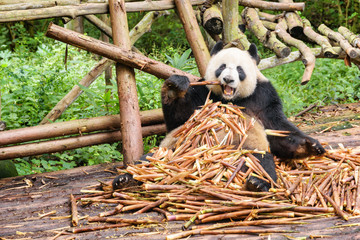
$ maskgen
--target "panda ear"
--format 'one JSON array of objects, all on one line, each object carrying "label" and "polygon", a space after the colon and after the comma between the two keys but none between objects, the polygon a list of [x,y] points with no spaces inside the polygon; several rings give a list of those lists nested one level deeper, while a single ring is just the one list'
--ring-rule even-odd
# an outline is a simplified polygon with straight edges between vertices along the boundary
[{"label": "panda ear", "polygon": [[223,43],[221,40],[217,42],[212,49],[210,53],[211,57],[212,56],[216,54],[223,49]]},{"label": "panda ear", "polygon": [[252,42],[248,50],[248,51],[250,55],[256,62],[256,64],[259,64],[260,60],[260,57],[259,57],[256,45],[253,43]]}]

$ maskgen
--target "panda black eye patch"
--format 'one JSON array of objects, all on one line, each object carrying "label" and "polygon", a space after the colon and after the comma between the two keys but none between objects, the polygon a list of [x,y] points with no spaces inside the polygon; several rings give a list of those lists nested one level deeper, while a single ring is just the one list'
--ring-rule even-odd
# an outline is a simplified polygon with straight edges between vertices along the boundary
[{"label": "panda black eye patch", "polygon": [[222,72],[226,67],[226,64],[224,64],[220,65],[220,67],[215,71],[215,75],[217,79],[218,78]]},{"label": "panda black eye patch", "polygon": [[239,76],[240,81],[243,81],[246,77],[246,75],[242,67],[241,66],[237,66],[237,69]]}]

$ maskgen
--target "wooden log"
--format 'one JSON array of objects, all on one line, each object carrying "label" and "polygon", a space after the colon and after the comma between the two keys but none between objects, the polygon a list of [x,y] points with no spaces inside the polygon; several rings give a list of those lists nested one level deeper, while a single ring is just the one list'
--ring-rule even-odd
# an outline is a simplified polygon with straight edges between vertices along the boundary
[{"label": "wooden log", "polygon": [[235,46],[243,50],[247,50],[249,48],[250,44],[250,43],[247,39],[244,33],[241,32],[238,27],[239,17],[238,7],[238,3],[237,1],[229,0],[224,0],[223,2],[222,11],[224,26],[223,39],[225,43],[228,43],[236,41],[235,45],[238,41],[238,46]]},{"label": "wooden log", "polygon": [[203,26],[207,32],[212,33],[210,34],[218,35],[222,33],[223,29],[223,20],[221,12],[221,9],[216,5],[212,5],[212,6],[204,11],[203,16]]},{"label": "wooden log", "polygon": [[204,39],[202,35],[194,13],[190,0],[175,0],[176,7],[178,11],[178,14],[183,25],[186,35],[186,37],[189,43],[195,58],[198,68],[200,75],[204,76],[208,62],[210,58],[210,54]]},{"label": "wooden log", "polygon": [[[58,137],[62,137],[69,135],[88,133],[98,131],[104,131],[117,130],[121,127],[119,125],[120,119],[120,115],[112,115],[110,116],[104,116],[86,119],[74,120],[65,122],[51,123],[51,124],[22,128],[5,131],[0,131],[0,146],[12,144],[25,143],[25,142]],[[144,126],[163,123],[164,122],[162,110],[160,109],[156,109],[154,110],[142,111],[140,113],[142,125]]]},{"label": "wooden log", "polygon": [[[289,63],[301,60],[301,55],[300,51],[293,51],[288,57],[284,58],[279,58],[275,56],[264,59],[261,60],[258,66],[259,70],[263,70],[271,68]],[[314,55],[318,58],[325,58],[325,56],[321,48],[313,48],[311,49],[310,49]],[[339,47],[333,47],[334,50],[337,55],[340,55],[336,58],[339,59],[344,59],[346,55],[346,53]],[[358,57],[357,59],[353,59],[352,61],[357,61],[360,65],[360,60]]]},{"label": "wooden log", "polygon": [[334,31],[329,28],[324,24],[321,24],[318,28],[319,32],[326,36],[330,39],[335,41],[339,43],[341,48],[345,51],[350,58],[357,58],[359,55],[358,50],[353,47],[350,44],[340,33]]},{"label": "wooden log", "polygon": [[[28,144],[15,146],[7,147],[0,148],[0,160],[12,159],[49,153],[61,152],[64,151],[94,145],[108,143],[112,143],[116,142],[121,141],[121,131],[113,131],[115,132],[98,133],[85,135],[81,136],[55,140]],[[142,127],[142,137],[153,135],[155,134],[159,135],[166,132],[166,128],[165,124],[159,124],[155,125]]]},{"label": "wooden log", "polygon": [[80,4],[80,0],[56,0],[51,1],[47,1],[29,2],[25,1],[23,2],[19,1],[15,1],[18,2],[14,4],[14,1],[9,2],[3,5],[1,5],[1,3],[4,1],[0,1],[0,6],[0,11],[4,11],[21,10],[31,9],[42,8],[58,6],[71,5],[75,5]]},{"label": "wooden log", "polygon": [[79,85],[85,86],[83,87],[89,87],[91,83],[97,79],[104,71],[114,63],[113,61],[105,58],[104,58],[78,83],[80,84],[74,86],[66,95],[66,96],[59,101],[56,105],[44,118],[40,123],[41,124],[47,124],[53,122],[61,116],[61,115],[67,108],[69,106],[80,96],[83,91],[80,87]]},{"label": "wooden log", "polygon": [[276,32],[281,39],[286,43],[295,47],[298,48],[302,55],[302,60],[305,66],[305,69],[301,83],[302,85],[306,84],[310,80],[313,70],[315,66],[315,57],[312,53],[309,47],[307,47],[305,43],[290,36],[291,35],[286,32],[287,27],[286,23],[284,19],[280,20],[276,27]]},{"label": "wooden log", "polygon": [[[0,22],[26,21],[40,19],[59,17],[66,17],[75,18],[79,16],[94,14],[102,14],[109,13],[108,7],[108,3],[88,3],[84,4],[80,4],[71,6],[58,6],[46,8],[33,9],[27,10],[20,10],[6,11],[0,12]],[[126,3],[126,8],[128,12],[151,11],[158,11],[171,9],[175,8],[174,1],[170,0],[163,0],[159,1],[152,1],[130,2]],[[191,5],[199,5],[203,4],[207,0],[191,0]]]},{"label": "wooden log", "polygon": [[[302,36],[303,34],[303,24],[299,15],[294,11],[287,11],[284,16],[286,20],[286,22],[288,26],[288,31],[292,37],[293,36],[294,38],[298,38]],[[280,3],[289,4],[293,3],[293,0],[279,0]]]},{"label": "wooden log", "polygon": [[303,31],[305,35],[306,36],[311,40],[315,42],[322,47],[325,57],[333,58],[337,58],[339,56],[338,55],[335,51],[327,38],[315,32],[312,28],[310,22],[306,19],[305,18],[301,21],[303,21],[304,27]]},{"label": "wooden log", "polygon": [[239,5],[247,7],[263,9],[267,10],[282,11],[304,11],[305,7],[305,3],[300,2],[298,3],[281,3],[264,1],[256,0],[239,0]]},{"label": "wooden log", "polygon": [[[110,98],[112,98],[112,87],[111,89],[112,83],[111,81],[112,77],[112,65],[105,69],[105,70],[104,74],[105,82],[106,89],[105,87],[105,94],[107,97],[109,93],[110,94]],[[110,18],[111,17],[106,14],[104,14],[100,17],[102,22],[104,22],[108,27],[111,23]],[[104,33],[102,31],[100,38],[103,41],[109,43],[110,41],[110,37]],[[105,107],[109,112],[109,106],[107,102]]]},{"label": "wooden log", "polygon": [[97,27],[102,33],[107,35],[107,36],[112,38],[112,30],[110,26],[100,19],[94,15],[85,15],[84,17],[91,23]]},{"label": "wooden log", "polygon": [[117,62],[125,64],[131,67],[139,69],[143,71],[154,75],[159,78],[166,79],[174,74],[187,76],[190,80],[192,82],[199,80],[199,78],[193,75],[177,69],[171,67],[163,63],[153,60],[142,55],[134,52],[125,50],[121,48],[108,43],[103,42],[99,40],[80,34],[70,30],[65,29],[52,23],[51,22],[45,35],[55,39],[75,46],[91,52],[108,58],[113,60]]},{"label": "wooden log", "polygon": [[344,36],[344,38],[348,40],[353,47],[357,47],[360,48],[360,36],[353,33],[348,29],[345,27],[341,26],[338,28],[338,32],[342,35]]},{"label": "wooden log", "polygon": [[291,51],[289,47],[288,47],[276,38],[276,36],[275,32],[271,32],[265,28],[265,27],[260,20],[260,19],[257,12],[254,8],[245,8],[243,12],[243,16],[249,29],[264,45],[266,47],[270,49],[275,52],[276,56],[277,56],[281,58],[287,57],[290,53]]},{"label": "wooden log", "polygon": [[[125,166],[133,164],[136,160],[140,158],[143,153],[143,146],[141,128],[140,111],[139,107],[134,69],[120,63],[116,63],[116,76],[119,101],[120,115],[120,127],[122,134],[122,139],[124,162]],[[113,37],[113,41],[115,45],[125,50],[131,50],[131,43],[129,34],[125,3],[125,0],[109,0],[109,6]]]}]

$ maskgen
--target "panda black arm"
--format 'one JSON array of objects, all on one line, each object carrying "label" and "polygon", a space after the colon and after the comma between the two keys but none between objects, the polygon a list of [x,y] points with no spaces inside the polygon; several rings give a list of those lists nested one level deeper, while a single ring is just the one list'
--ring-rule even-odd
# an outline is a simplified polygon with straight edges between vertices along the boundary
[{"label": "panda black arm", "polygon": [[191,86],[188,78],[184,76],[178,75],[173,75],[165,81],[162,87],[161,91],[161,95],[162,105],[164,117],[168,132],[176,128],[184,123],[193,113],[195,109],[204,104],[209,91],[205,86]]},{"label": "panda black arm", "polygon": [[275,89],[270,82],[259,82],[255,91],[254,94],[243,100],[243,106],[253,112],[262,122],[266,129],[283,130],[289,131],[291,133],[286,137],[268,136],[271,151],[276,157],[289,159],[321,154],[325,152],[324,149],[318,141],[308,136],[287,120],[287,118],[284,114],[281,101]]}]

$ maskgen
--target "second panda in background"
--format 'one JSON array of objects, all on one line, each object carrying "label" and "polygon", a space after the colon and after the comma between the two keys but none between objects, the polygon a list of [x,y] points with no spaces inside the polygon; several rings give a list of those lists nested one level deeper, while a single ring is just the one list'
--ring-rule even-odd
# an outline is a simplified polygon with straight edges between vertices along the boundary
[{"label": "second panda in background", "polygon": [[161,93],[163,111],[166,125],[169,132],[185,123],[193,113],[197,109],[204,104],[210,91],[211,91],[210,98],[215,102],[220,101],[225,104],[230,103],[239,106],[245,107],[244,112],[253,117],[261,121],[266,129],[289,131],[288,137],[267,136],[270,146],[271,153],[277,157],[283,159],[291,159],[323,154],[325,151],[321,144],[315,139],[308,136],[288,121],[283,111],[281,101],[275,89],[267,78],[263,76],[257,67],[259,60],[256,46],[252,43],[248,51],[243,51],[237,48],[233,48],[223,49],[223,44],[221,41],[216,44],[211,52],[211,57],[203,81],[220,81],[221,85],[195,86],[190,86],[189,78],[179,75],[173,75],[164,82]]}]

